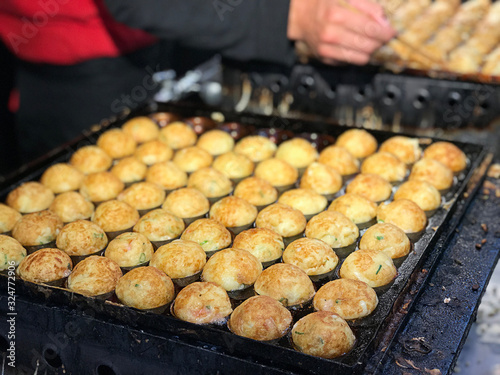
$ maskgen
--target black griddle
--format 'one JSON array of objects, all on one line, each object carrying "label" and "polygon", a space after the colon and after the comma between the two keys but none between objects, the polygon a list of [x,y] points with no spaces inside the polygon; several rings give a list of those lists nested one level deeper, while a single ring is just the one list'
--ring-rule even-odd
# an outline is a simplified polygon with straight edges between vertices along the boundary
[{"label": "black griddle", "polygon": [[[484,173],[484,165],[488,164],[487,152],[482,146],[466,143],[456,143],[469,157],[470,163],[467,169],[458,177],[459,181],[445,196],[445,204],[430,218],[426,231],[414,246],[414,250],[399,269],[399,275],[393,285],[379,296],[379,305],[373,314],[352,324],[357,337],[357,343],[353,351],[338,359],[327,360],[306,355],[293,350],[284,338],[276,345],[258,342],[236,336],[224,328],[213,326],[198,326],[178,320],[170,316],[143,312],[123,306],[114,302],[80,296],[65,290],[17,280],[16,291],[20,296],[19,300],[30,311],[39,311],[41,318],[26,317],[25,323],[38,322],[37,326],[47,333],[58,327],[65,327],[74,316],[79,325],[90,314],[92,327],[107,323],[111,324],[111,339],[106,333],[101,339],[113,341],[112,347],[134,344],[129,340],[123,341],[120,337],[134,330],[143,330],[168,342],[181,342],[183,347],[191,345],[195,353],[205,350],[216,355],[218,366],[206,368],[210,374],[216,369],[222,373],[234,373],[235,367],[225,368],[225,363],[247,363],[251,373],[257,368],[261,369],[299,373],[359,373],[368,368],[371,359],[383,357],[418,294],[413,288],[421,286],[429,275],[420,271],[424,264],[430,269],[443,252],[444,246],[452,234],[466,207],[470,203]],[[127,115],[101,124],[100,129],[88,133],[77,141],[66,145],[46,156],[40,161],[9,177],[0,189],[0,197],[5,198],[6,194],[21,182],[36,179],[50,164],[69,160],[72,151],[85,144],[94,143],[99,135],[110,127],[119,126],[129,118],[157,111],[173,111],[185,117],[197,116],[210,116],[213,111],[189,104],[167,105],[152,103]],[[274,127],[285,128],[296,133],[313,132],[336,136],[347,129],[330,123],[301,121],[247,114],[224,113],[225,121],[233,121],[260,128]],[[380,143],[395,134],[382,131],[370,131]],[[2,291],[6,290],[6,277],[0,277]],[[186,365],[193,366],[186,358]],[[23,308],[21,316],[27,313]],[[403,313],[397,314],[401,308]]]}]

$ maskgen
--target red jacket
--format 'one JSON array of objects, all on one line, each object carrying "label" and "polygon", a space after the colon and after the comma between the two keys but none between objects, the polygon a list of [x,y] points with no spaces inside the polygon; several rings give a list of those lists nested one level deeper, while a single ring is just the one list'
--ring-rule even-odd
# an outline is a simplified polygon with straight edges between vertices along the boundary
[{"label": "red jacket", "polygon": [[45,63],[57,65],[71,65],[95,58],[104,57],[116,57],[139,49],[155,43],[157,39],[151,35],[141,30],[131,28],[115,21],[109,13],[101,0],[0,0],[0,37],[8,48],[16,55],[23,60],[35,63]]}]

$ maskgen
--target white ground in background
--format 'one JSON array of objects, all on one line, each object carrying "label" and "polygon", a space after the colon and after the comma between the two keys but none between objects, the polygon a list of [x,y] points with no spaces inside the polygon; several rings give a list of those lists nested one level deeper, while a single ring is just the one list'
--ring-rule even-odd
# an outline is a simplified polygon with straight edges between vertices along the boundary
[{"label": "white ground in background", "polygon": [[496,268],[492,276],[479,308],[476,321],[473,325],[462,351],[459,357],[454,372],[463,375],[500,375],[500,262]]}]

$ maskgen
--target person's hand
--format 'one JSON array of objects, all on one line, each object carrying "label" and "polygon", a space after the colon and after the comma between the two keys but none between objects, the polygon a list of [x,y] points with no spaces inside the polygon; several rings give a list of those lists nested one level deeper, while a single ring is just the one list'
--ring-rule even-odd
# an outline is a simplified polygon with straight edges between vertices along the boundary
[{"label": "person's hand", "polygon": [[368,63],[372,53],[395,36],[396,32],[385,17],[383,7],[369,0],[291,0],[287,33],[289,39],[305,44],[310,54],[327,63],[332,63],[340,61],[361,65]]}]

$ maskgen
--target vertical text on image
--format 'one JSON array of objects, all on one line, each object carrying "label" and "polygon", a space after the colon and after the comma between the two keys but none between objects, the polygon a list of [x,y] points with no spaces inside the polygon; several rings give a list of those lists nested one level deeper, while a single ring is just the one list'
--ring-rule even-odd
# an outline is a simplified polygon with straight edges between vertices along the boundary
[{"label": "vertical text on image", "polygon": [[8,344],[7,357],[8,361],[7,364],[11,367],[15,367],[16,361],[16,314],[17,316],[16,307],[15,284],[15,262],[10,260],[8,270],[8,278],[7,289],[8,298],[7,305],[8,303],[7,321],[9,328],[7,336]]}]

